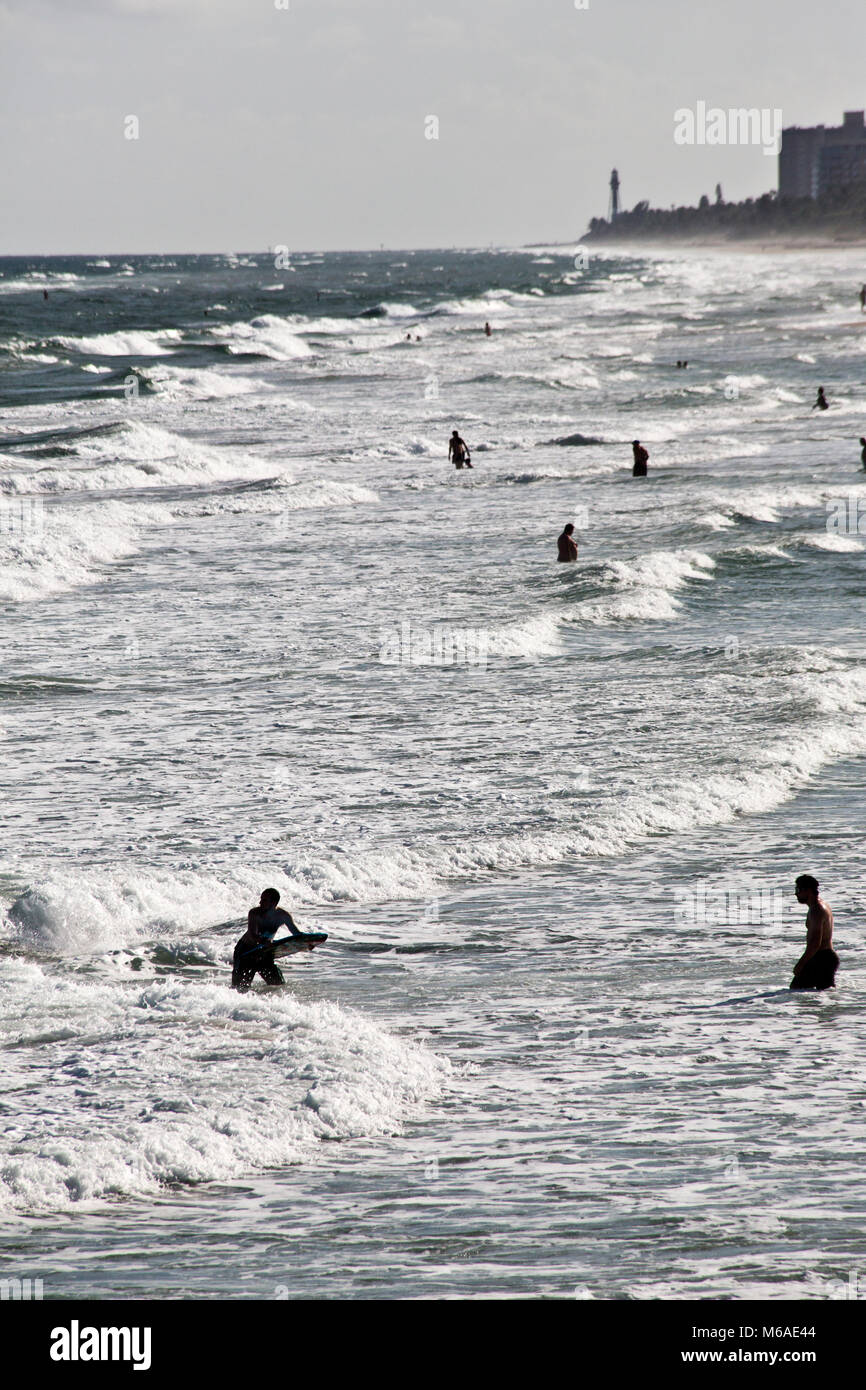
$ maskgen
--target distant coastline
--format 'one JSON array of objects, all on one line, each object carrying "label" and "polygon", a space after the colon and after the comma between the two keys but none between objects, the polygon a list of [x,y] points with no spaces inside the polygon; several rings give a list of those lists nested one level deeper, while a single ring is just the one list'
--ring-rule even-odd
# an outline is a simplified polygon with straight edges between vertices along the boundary
[{"label": "distant coastline", "polygon": [[790,252],[858,250],[866,247],[866,230],[861,235],[841,236],[821,236],[814,234],[806,236],[761,234],[751,235],[666,235],[659,233],[643,236],[636,233],[623,237],[600,238],[587,233],[577,244],[589,245],[599,249],[606,247],[612,250],[659,251],[678,249],[712,250],[749,253],[771,252],[775,253]]},{"label": "distant coastline", "polygon": [[857,184],[817,199],[779,199],[774,192],[738,203],[725,203],[719,196],[713,204],[704,196],[697,207],[653,209],[645,201],[631,210],[620,212],[612,222],[594,217],[581,242],[595,245],[635,243],[752,250],[822,250],[866,246],[866,184]]}]

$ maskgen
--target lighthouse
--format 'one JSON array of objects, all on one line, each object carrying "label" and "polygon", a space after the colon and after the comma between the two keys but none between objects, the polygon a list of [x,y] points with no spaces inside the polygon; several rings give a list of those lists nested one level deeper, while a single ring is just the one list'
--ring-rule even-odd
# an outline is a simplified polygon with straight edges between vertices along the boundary
[{"label": "lighthouse", "polygon": [[612,223],[616,218],[619,212],[619,178],[617,170],[613,169],[611,174],[609,186],[610,190],[608,221]]}]

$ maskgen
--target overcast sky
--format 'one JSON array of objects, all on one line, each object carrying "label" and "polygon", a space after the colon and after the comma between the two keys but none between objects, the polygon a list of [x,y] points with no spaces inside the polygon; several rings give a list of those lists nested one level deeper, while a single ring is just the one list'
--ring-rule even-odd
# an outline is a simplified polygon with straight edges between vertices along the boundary
[{"label": "overcast sky", "polygon": [[[717,0],[592,0],[580,11],[573,0],[287,0],[181,0],[0,0],[0,254],[267,250],[278,243],[299,249],[507,245],[580,236],[592,215],[606,215],[609,171],[619,168],[623,205],[693,203],[720,182],[729,201],[776,187],[777,162],[756,147],[682,146],[673,141],[675,109],[696,106],[782,108],[784,124],[840,124],[842,110],[866,107],[865,0]],[[139,139],[124,138],[126,117],[138,117]],[[426,139],[430,115],[438,119],[438,139]]]}]

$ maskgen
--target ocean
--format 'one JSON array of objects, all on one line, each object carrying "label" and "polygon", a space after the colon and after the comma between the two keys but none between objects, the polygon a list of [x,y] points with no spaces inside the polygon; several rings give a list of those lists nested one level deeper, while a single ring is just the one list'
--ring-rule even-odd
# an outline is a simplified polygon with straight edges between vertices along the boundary
[{"label": "ocean", "polygon": [[[863,908],[866,732],[866,482],[857,438],[866,431],[866,316],[859,312],[862,253],[541,248],[513,250],[0,259],[0,721],[4,810],[0,867],[0,1262],[56,1299],[823,1299],[865,1282]],[[283,962],[288,988],[230,991],[231,954],[252,904],[273,885],[302,929],[329,932],[326,946]],[[838,989],[821,995],[787,990],[806,937],[793,879],[812,872],[837,915]],[[567,520],[576,525],[578,564],[556,564],[556,538]],[[448,437],[456,427],[472,451],[472,471],[448,464]],[[632,439],[650,450],[648,478],[631,478]],[[831,409],[810,409],[822,384]]]}]

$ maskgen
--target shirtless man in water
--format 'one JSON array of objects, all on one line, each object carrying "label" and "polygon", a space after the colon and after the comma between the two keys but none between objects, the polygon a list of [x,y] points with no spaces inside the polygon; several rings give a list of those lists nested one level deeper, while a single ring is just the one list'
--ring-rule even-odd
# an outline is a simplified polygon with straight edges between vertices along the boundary
[{"label": "shirtless man in water", "polygon": [[834,987],[839,960],[832,948],[833,916],[831,908],[819,898],[819,883],[813,876],[805,874],[796,878],[795,889],[797,901],[808,906],[806,922],[807,932],[806,949],[794,967],[793,979],[790,985],[791,990],[815,989],[820,990]]},{"label": "shirtless man in water", "polygon": [[573,562],[578,560],[578,550],[577,543],[573,540],[574,527],[573,523],[568,523],[558,538],[558,562]]},{"label": "shirtless man in water", "polygon": [[455,428],[449,441],[449,459],[453,459],[456,468],[461,469],[465,467],[472,468],[468,446]]},{"label": "shirtless man in water", "polygon": [[248,990],[256,974],[260,974],[267,984],[284,984],[284,979],[274,960],[273,951],[273,938],[280,925],[286,925],[293,936],[302,936],[290,914],[277,906],[281,897],[277,889],[266,889],[261,895],[259,906],[249,910],[247,931],[234,948],[232,987],[242,993]]}]

